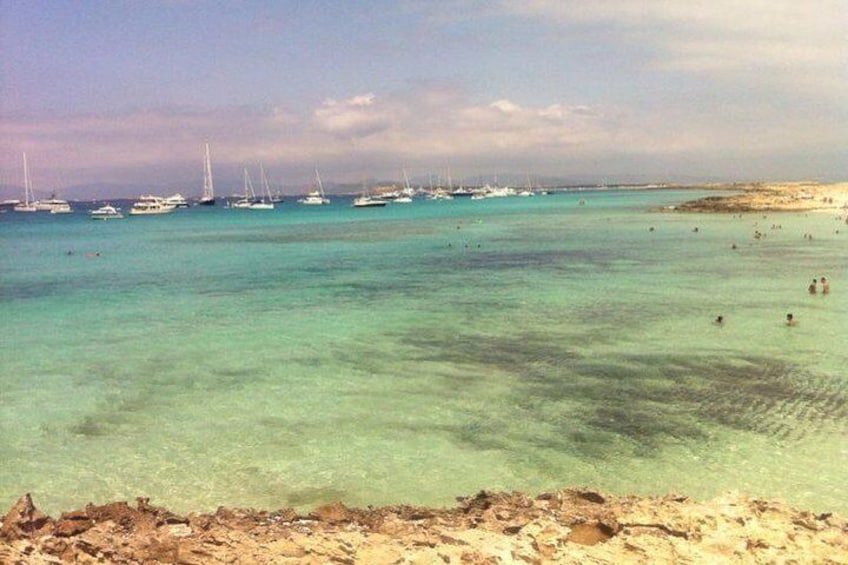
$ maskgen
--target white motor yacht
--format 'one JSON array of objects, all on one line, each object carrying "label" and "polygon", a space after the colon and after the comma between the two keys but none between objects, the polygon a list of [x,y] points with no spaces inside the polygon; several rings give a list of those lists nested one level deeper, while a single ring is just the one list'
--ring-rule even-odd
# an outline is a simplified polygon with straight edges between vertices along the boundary
[{"label": "white motor yacht", "polygon": [[172,207],[176,208],[187,208],[188,204],[187,200],[179,193],[175,193],[174,195],[164,198],[164,202],[168,205],[174,206]]},{"label": "white motor yacht", "polygon": [[129,215],[155,215],[169,213],[175,209],[174,205],[169,204],[161,197],[149,195],[143,195],[133,204]]},{"label": "white motor yacht", "polygon": [[33,204],[38,211],[46,211],[54,214],[71,213],[72,211],[69,203],[65,200],[56,198],[54,194],[51,198],[37,201]]},{"label": "white motor yacht", "polygon": [[91,219],[121,219],[124,217],[120,210],[108,204],[89,212]]}]

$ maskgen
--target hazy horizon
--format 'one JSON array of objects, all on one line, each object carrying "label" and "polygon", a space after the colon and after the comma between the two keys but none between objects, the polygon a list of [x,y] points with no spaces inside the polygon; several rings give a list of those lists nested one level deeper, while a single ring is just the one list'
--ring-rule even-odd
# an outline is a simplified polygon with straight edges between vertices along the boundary
[{"label": "hazy horizon", "polygon": [[[165,196],[178,192],[188,199],[199,197],[203,188],[195,183],[181,187],[173,183],[165,185],[143,184],[102,184],[96,183],[72,186],[34,189],[35,197],[40,198],[54,195],[70,200],[82,201],[112,199],[134,199],[143,194],[151,193]],[[679,177],[674,179],[641,178],[633,175],[607,175],[600,177],[575,175],[570,177],[556,176],[530,176],[530,182],[534,188],[543,187],[553,189],[639,187],[661,186],[676,187],[694,187],[716,182],[725,182],[720,179]],[[432,180],[428,177],[410,177],[410,185],[416,189],[421,188],[425,189],[437,186],[471,187],[495,184],[502,186],[523,187],[527,185],[527,175],[499,173],[479,176],[472,179],[459,179],[448,181],[445,176],[433,175]],[[341,183],[322,179],[323,187],[328,194],[354,195],[362,192],[363,183]],[[273,193],[284,196],[297,196],[314,189],[315,181],[296,185],[269,183]],[[219,182],[216,197],[223,198],[242,196],[243,178],[229,178],[227,183]],[[403,186],[404,180],[400,178],[368,178],[364,183],[368,188],[395,186],[399,188]],[[19,199],[23,192],[23,186],[0,184],[0,199]]]}]

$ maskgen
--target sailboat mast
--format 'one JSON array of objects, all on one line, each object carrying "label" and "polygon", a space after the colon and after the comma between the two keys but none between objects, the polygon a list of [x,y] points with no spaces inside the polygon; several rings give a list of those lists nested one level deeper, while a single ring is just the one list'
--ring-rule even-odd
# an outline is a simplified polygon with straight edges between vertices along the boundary
[{"label": "sailboat mast", "polygon": [[211,163],[209,148],[209,144],[205,143],[205,156],[204,179],[204,191],[203,195],[205,199],[212,199],[214,196],[213,182],[212,178]]},{"label": "sailboat mast", "polygon": [[28,168],[27,157],[26,152],[23,152],[24,179],[25,199],[25,205],[28,206],[31,204],[30,197],[32,190],[28,172]]},{"label": "sailboat mast", "polygon": [[322,182],[317,167],[315,170],[316,178],[321,198],[323,199],[325,195],[324,196],[324,191]]},{"label": "sailboat mast", "polygon": [[260,163],[260,173],[264,191],[263,200],[266,196],[271,201],[271,195],[269,182],[263,167],[262,163]]},{"label": "sailboat mast", "polygon": [[409,190],[410,189],[410,185],[409,180],[406,169],[404,167],[403,169],[404,181],[405,189]]},{"label": "sailboat mast", "polygon": [[255,196],[248,172],[246,166],[243,171],[244,177],[244,198],[249,201],[251,198]]}]

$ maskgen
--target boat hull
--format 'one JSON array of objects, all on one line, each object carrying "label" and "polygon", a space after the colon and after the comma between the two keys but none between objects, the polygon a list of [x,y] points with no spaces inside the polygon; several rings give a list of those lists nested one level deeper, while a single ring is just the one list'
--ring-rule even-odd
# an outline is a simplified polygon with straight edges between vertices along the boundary
[{"label": "boat hull", "polygon": [[376,200],[360,201],[358,200],[353,202],[353,207],[359,208],[380,207],[385,207],[387,204],[387,202],[382,200]]},{"label": "boat hull", "polygon": [[131,209],[129,214],[133,216],[154,215],[159,215],[171,213],[176,208],[170,207],[171,208],[153,209]]}]

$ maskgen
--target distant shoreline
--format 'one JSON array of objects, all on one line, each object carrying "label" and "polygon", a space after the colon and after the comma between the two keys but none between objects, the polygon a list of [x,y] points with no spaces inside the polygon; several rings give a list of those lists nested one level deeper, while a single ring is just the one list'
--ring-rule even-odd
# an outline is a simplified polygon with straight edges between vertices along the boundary
[{"label": "distant shoreline", "polygon": [[701,188],[719,191],[733,191],[738,193],[705,197],[674,206],[668,206],[663,209],[685,212],[728,212],[805,211],[830,210],[841,212],[848,212],[848,182],[833,183],[799,182],[770,183],[766,182],[706,185]]},{"label": "distant shoreline", "polygon": [[[814,181],[795,181],[773,182],[761,182],[653,183],[588,184],[547,185],[534,188],[547,190],[554,194],[562,194],[597,191],[695,190],[703,190],[735,194],[726,194],[719,196],[709,196],[664,209],[684,211],[717,212],[726,211],[730,212],[772,210],[779,211],[848,208],[848,182],[825,183]],[[131,201],[137,199],[138,195],[84,198],[67,198],[68,202],[80,204],[119,201]],[[331,196],[350,197],[358,195],[361,190],[327,191]],[[7,194],[0,189],[0,196],[7,197],[6,203],[18,202],[17,191]],[[282,198],[288,200],[303,196],[300,192],[281,194]],[[146,189],[142,192],[156,193],[156,189]],[[241,195],[219,197],[223,200]],[[834,202],[824,201],[831,198]],[[469,185],[465,188],[476,188]]]}]

